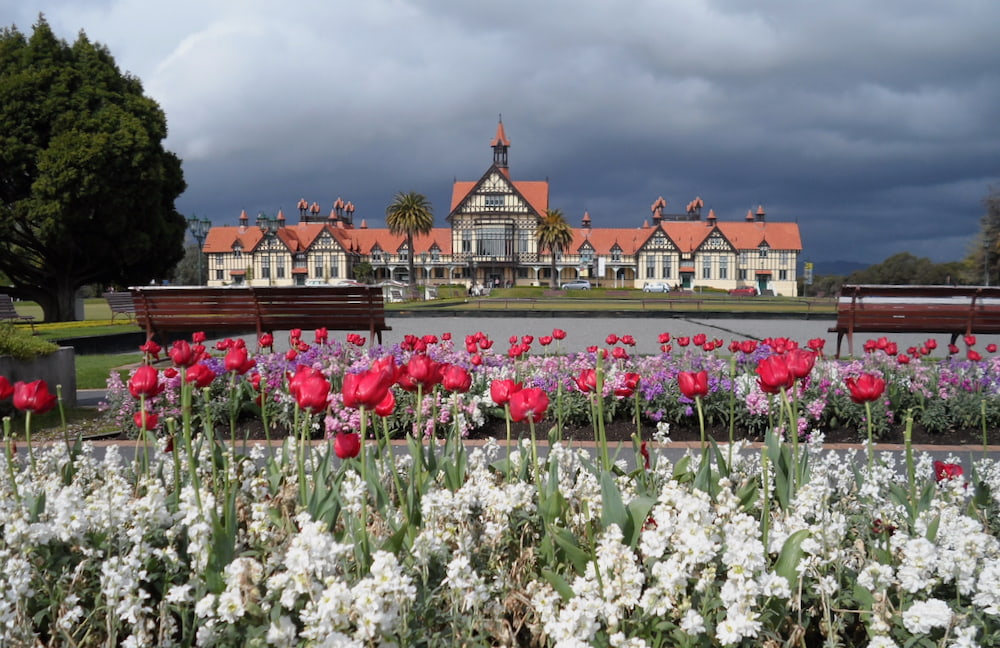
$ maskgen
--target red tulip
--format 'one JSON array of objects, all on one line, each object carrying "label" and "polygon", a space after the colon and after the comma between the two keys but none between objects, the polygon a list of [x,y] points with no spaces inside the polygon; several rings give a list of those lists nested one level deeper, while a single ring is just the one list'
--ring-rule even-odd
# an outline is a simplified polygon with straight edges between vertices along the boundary
[{"label": "red tulip", "polygon": [[160,345],[153,340],[149,340],[138,348],[140,351],[158,361],[162,348]]},{"label": "red tulip", "polygon": [[233,346],[228,351],[225,357],[224,362],[225,369],[241,376],[256,365],[256,361],[248,356],[248,352],[245,346]]},{"label": "red tulip", "polygon": [[925,345],[928,349],[933,350],[937,348],[937,343],[935,339],[931,338],[929,338],[925,343]]},{"label": "red tulip", "polygon": [[558,340],[564,340],[567,334],[565,330],[557,328],[552,331],[552,337]]},{"label": "red tulip", "polygon": [[464,393],[468,391],[471,386],[471,376],[468,370],[463,367],[451,364],[447,366],[442,373],[442,385],[446,390],[459,393]]},{"label": "red tulip", "polygon": [[825,340],[821,338],[810,339],[807,343],[807,348],[814,351],[818,354],[822,356],[822,352],[825,345]]},{"label": "red tulip", "polygon": [[189,383],[194,383],[197,388],[204,388],[210,385],[217,375],[207,366],[203,364],[196,364],[186,368],[185,374],[185,381]]},{"label": "red tulip", "polygon": [[185,340],[177,340],[172,345],[168,353],[175,366],[180,367],[188,367],[192,365],[197,361],[193,350],[190,344]]},{"label": "red tulip", "polygon": [[972,349],[968,349],[967,354],[967,360],[974,362],[978,362],[982,360],[982,356],[976,350]]},{"label": "red tulip", "polygon": [[679,387],[682,394],[686,397],[690,399],[707,396],[708,392],[708,376],[707,371],[702,370],[697,372],[680,372],[677,377]]},{"label": "red tulip", "polygon": [[0,376],[0,400],[5,400],[11,396],[13,392],[13,387],[10,382],[8,378],[4,376]]},{"label": "red tulip", "polygon": [[690,342],[690,338],[686,336],[681,337],[677,337],[675,340],[678,346],[684,347],[688,346]]},{"label": "red tulip", "polygon": [[619,360],[624,360],[630,358],[625,348],[616,346],[612,352],[612,357]]},{"label": "red tulip", "polygon": [[326,344],[328,341],[328,329],[325,327],[321,327],[314,330],[314,338],[315,344]]},{"label": "red tulip", "polygon": [[166,367],[163,372],[164,377],[168,379],[172,379],[178,376],[178,370],[174,367]]},{"label": "red tulip", "polygon": [[997,350],[997,344],[993,343],[989,343],[985,347],[988,353],[995,353]]},{"label": "red tulip", "polygon": [[548,335],[539,337],[539,342],[541,346],[546,346],[550,345],[553,341],[553,337]]},{"label": "red tulip", "polygon": [[588,393],[596,390],[596,369],[583,369],[580,374],[574,379],[577,386],[581,392]]},{"label": "red tulip", "polygon": [[627,334],[620,337],[620,342],[627,346],[635,346],[636,342],[634,336]]},{"label": "red tulip", "polygon": [[355,433],[337,433],[334,443],[334,450],[336,455],[341,459],[346,459],[355,457],[359,454],[361,446],[360,434]]},{"label": "red tulip", "polygon": [[934,461],[933,465],[936,481],[939,482],[960,478],[963,473],[963,469],[959,464],[942,462],[943,461]]},{"label": "red tulip", "polygon": [[782,389],[789,389],[794,385],[795,377],[789,370],[786,356],[780,355],[771,355],[759,362],[756,371],[758,375],[758,383],[762,391],[773,394],[780,393]]},{"label": "red tulip", "polygon": [[732,340],[728,346],[729,353],[735,353],[741,350],[741,346],[739,341]]},{"label": "red tulip", "polygon": [[393,392],[391,389],[386,391],[386,395],[383,399],[374,409],[375,413],[379,416],[384,417],[390,416],[395,409],[396,403],[395,397]]},{"label": "red tulip", "polygon": [[899,354],[897,357],[897,363],[901,365],[905,365],[909,363],[911,359],[909,355],[905,354]]},{"label": "red tulip", "polygon": [[632,395],[638,387],[640,382],[641,377],[640,374],[632,372],[626,372],[623,377],[622,385],[615,389],[615,394],[620,397],[628,397]]},{"label": "red tulip", "polygon": [[142,430],[154,430],[158,423],[158,414],[147,411],[139,411],[134,414],[133,419],[136,426]]},{"label": "red tulip", "polygon": [[892,357],[897,355],[898,351],[898,347],[897,343],[893,342],[889,342],[885,347],[884,351],[888,356]]},{"label": "red tulip", "polygon": [[521,422],[525,420],[529,420],[534,423],[538,423],[543,419],[549,404],[549,399],[546,393],[541,388],[525,388],[513,394],[509,402],[511,419],[516,422]]},{"label": "red tulip", "polygon": [[694,346],[703,346],[707,340],[707,335],[703,333],[699,333],[694,335],[691,342]]},{"label": "red tulip", "polygon": [[423,386],[425,390],[431,388],[441,381],[441,368],[440,364],[432,360],[426,354],[417,354],[412,356],[407,366],[407,371],[413,382]]},{"label": "red tulip", "polygon": [[665,332],[659,334],[658,339],[658,344],[665,344],[669,343],[671,338],[670,333]]},{"label": "red tulip", "polygon": [[258,343],[261,348],[265,348],[272,349],[274,342],[274,338],[273,334],[269,333],[263,333],[259,338]]},{"label": "red tulip", "polygon": [[844,381],[850,391],[851,399],[856,403],[863,403],[877,400],[882,394],[885,388],[885,382],[882,378],[870,373],[864,373],[857,377],[849,377]]},{"label": "red tulip", "polygon": [[452,338],[452,334],[449,332],[446,332],[442,333],[441,338],[444,341],[450,341]]},{"label": "red tulip", "polygon": [[326,409],[330,390],[330,384],[319,370],[299,364],[294,375],[289,381],[289,392],[295,399],[298,407],[313,414]]},{"label": "red tulip", "polygon": [[963,336],[963,340],[966,346],[974,346],[977,340],[975,335],[970,334]]},{"label": "red tulip", "polygon": [[745,354],[749,355],[755,352],[758,343],[754,340],[745,340],[740,343],[740,350]]},{"label": "red tulip", "polygon": [[20,411],[29,411],[36,414],[42,414],[52,409],[57,403],[57,396],[50,393],[46,382],[40,379],[27,383],[19,381],[13,385],[13,406]]},{"label": "red tulip", "polygon": [[606,344],[610,346],[617,344],[619,339],[616,334],[612,333],[607,336],[605,340]]},{"label": "red tulip", "polygon": [[302,330],[298,328],[294,328],[289,331],[289,335],[290,339],[292,345],[296,344],[300,339],[302,334]]},{"label": "red tulip", "polygon": [[153,397],[157,395],[163,391],[164,387],[159,384],[159,372],[153,367],[149,365],[142,365],[134,372],[129,381],[128,388],[133,397],[138,398],[142,396]]},{"label": "red tulip", "polygon": [[801,349],[793,349],[786,354],[786,363],[789,373],[791,373],[794,379],[803,379],[810,374],[815,364],[816,356],[814,352]]},{"label": "red tulip", "polygon": [[363,407],[373,409],[381,403],[389,389],[396,379],[395,371],[388,368],[380,370],[371,370],[357,374],[348,374],[344,376],[342,393],[345,406],[358,408]]},{"label": "red tulip", "polygon": [[192,342],[196,344],[203,344],[207,338],[206,334],[202,331],[197,331],[192,334]]},{"label": "red tulip", "polygon": [[650,458],[650,454],[647,447],[647,442],[642,441],[640,445],[640,454],[643,458],[644,462],[644,469],[649,470],[651,463]]},{"label": "red tulip", "polygon": [[491,384],[490,392],[492,400],[498,405],[503,405],[509,402],[512,395],[522,389],[522,384],[510,379],[496,379]]}]

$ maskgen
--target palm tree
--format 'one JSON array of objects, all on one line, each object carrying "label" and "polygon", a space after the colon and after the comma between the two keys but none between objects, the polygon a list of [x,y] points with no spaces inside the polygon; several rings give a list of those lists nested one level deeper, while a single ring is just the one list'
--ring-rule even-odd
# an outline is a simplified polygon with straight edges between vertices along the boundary
[{"label": "palm tree", "polygon": [[573,237],[572,229],[565,219],[561,210],[546,209],[546,214],[539,223],[536,229],[536,240],[540,251],[547,249],[552,254],[550,280],[550,287],[554,289],[558,288],[556,265],[557,251],[562,252],[571,244]]},{"label": "palm tree", "polygon": [[415,253],[413,239],[415,235],[425,235],[430,233],[433,227],[433,217],[432,206],[424,195],[414,192],[398,192],[393,201],[386,209],[387,225],[391,234],[396,235],[402,234],[406,236],[408,251],[409,293],[414,300],[417,296],[417,287],[414,264]]}]

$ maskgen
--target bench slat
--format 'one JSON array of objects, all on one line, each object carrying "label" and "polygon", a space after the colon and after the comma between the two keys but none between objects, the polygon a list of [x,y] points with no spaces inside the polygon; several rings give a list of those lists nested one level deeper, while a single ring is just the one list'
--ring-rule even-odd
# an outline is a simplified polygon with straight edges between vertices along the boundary
[{"label": "bench slat", "polygon": [[372,341],[377,337],[381,344],[381,332],[392,329],[385,323],[383,298],[379,287],[278,287],[206,288],[200,287],[132,288],[137,322],[145,328],[149,337],[155,333],[224,330],[261,333],[295,328],[312,329],[324,327],[331,330],[367,331]]},{"label": "bench slat", "polygon": [[962,334],[1000,332],[1000,288],[990,287],[847,285],[842,287],[838,305],[836,325],[828,330],[837,333],[837,357],[839,357],[843,337],[848,336],[849,352],[853,355],[853,333],[892,333],[897,332],[951,334],[951,344]]}]

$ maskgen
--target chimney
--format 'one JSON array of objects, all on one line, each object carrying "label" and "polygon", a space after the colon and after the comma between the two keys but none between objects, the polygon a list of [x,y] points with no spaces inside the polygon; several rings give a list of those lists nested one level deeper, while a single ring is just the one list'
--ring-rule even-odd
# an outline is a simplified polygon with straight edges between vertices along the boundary
[{"label": "chimney", "polygon": [[585,212],[582,219],[582,227],[585,229],[591,229],[591,217],[589,216],[589,212]]},{"label": "chimney", "polygon": [[244,208],[241,212],[239,219],[239,229],[240,233],[245,233],[248,227],[248,216]]},{"label": "chimney", "polygon": [[707,224],[710,226],[716,226],[717,219],[713,209],[710,209],[707,218]]},{"label": "chimney", "polygon": [[759,205],[756,212],[755,217],[755,221],[760,222],[765,222],[765,211],[762,205]]}]

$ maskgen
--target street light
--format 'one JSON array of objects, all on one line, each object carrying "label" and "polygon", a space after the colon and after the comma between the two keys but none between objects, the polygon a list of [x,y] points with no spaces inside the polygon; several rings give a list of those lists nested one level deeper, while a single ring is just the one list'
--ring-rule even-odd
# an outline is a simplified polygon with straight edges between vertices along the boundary
[{"label": "street light", "polygon": [[199,219],[196,217],[192,217],[187,220],[189,229],[198,246],[198,281],[199,285],[203,285],[202,276],[203,252],[203,244],[211,228],[212,224],[207,218]]}]

